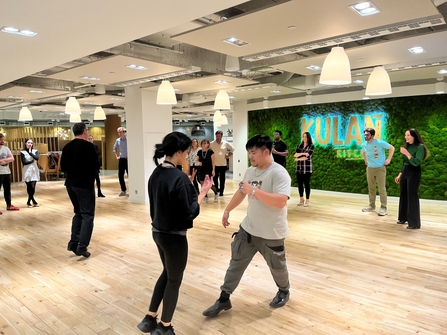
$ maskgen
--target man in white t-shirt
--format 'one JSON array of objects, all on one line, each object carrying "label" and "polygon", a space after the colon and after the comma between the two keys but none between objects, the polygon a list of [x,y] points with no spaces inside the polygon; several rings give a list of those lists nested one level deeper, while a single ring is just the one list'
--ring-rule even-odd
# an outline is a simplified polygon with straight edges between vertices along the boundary
[{"label": "man in white t-shirt", "polygon": [[[11,172],[9,167],[9,163],[13,162],[14,158],[9,148],[4,145],[4,134],[0,132],[0,190],[3,186],[4,193],[4,197],[7,207],[5,208],[9,211],[15,211],[19,210],[19,208],[11,204]],[[1,210],[0,214],[2,214]]]},{"label": "man in white t-shirt", "polygon": [[230,264],[225,276],[224,283],[221,287],[221,295],[214,305],[203,312],[204,316],[212,317],[218,315],[221,311],[231,309],[232,305],[229,298],[238,285],[244,272],[257,252],[263,255],[279,291],[270,303],[270,307],[275,308],[284,306],[289,299],[289,276],[286,264],[284,241],[289,232],[287,217],[287,202],[290,196],[291,180],[287,170],[273,160],[271,155],[273,143],[269,136],[256,135],[247,142],[246,146],[252,166],[245,173],[243,181],[224,211],[221,224],[226,228],[230,224],[228,220],[231,211],[241,204],[248,194],[248,202],[247,215],[243,220],[231,246],[232,252]]},{"label": "man in white t-shirt", "polygon": [[215,174],[213,178],[214,185],[218,190],[220,196],[224,195],[225,184],[227,165],[227,159],[232,155],[234,150],[233,146],[226,141],[222,139],[223,135],[222,131],[218,130],[215,134],[216,139],[210,143],[210,149],[212,149],[214,153],[215,165]]}]

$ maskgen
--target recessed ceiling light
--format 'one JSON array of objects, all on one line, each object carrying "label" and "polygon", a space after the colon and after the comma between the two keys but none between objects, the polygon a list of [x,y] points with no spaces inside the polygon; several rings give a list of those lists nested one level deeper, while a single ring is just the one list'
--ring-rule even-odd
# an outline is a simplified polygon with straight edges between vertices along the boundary
[{"label": "recessed ceiling light", "polygon": [[131,69],[142,70],[147,70],[147,68],[143,66],[134,64],[129,64],[131,65],[127,65],[126,67]]},{"label": "recessed ceiling light", "polygon": [[307,66],[306,68],[311,70],[313,71],[317,71],[321,69],[322,68],[316,65],[309,65],[311,66]]},{"label": "recessed ceiling light", "polygon": [[279,90],[273,90],[269,92],[273,93],[281,93],[281,91]]},{"label": "recessed ceiling light", "polygon": [[36,93],[41,94],[45,93],[45,91],[39,90],[31,90],[28,92],[32,93]]},{"label": "recessed ceiling light", "polygon": [[110,100],[122,100],[122,98],[110,98]]},{"label": "recessed ceiling light", "polygon": [[82,79],[94,81],[100,80],[101,79],[97,77],[81,76],[80,79]]},{"label": "recessed ceiling light", "polygon": [[231,83],[224,80],[218,80],[213,83],[220,84],[224,84],[222,85],[227,84]]},{"label": "recessed ceiling light", "polygon": [[7,33],[16,34],[29,37],[33,37],[33,36],[37,35],[37,33],[33,31],[25,29],[23,29],[21,30],[13,27],[9,27],[5,26],[1,28],[1,31]]},{"label": "recessed ceiling light", "polygon": [[370,97],[366,96],[361,99],[366,100],[370,99]]},{"label": "recessed ceiling light", "polygon": [[353,82],[357,84],[359,84],[363,83],[363,80],[354,80]]},{"label": "recessed ceiling light", "polygon": [[224,39],[223,42],[227,43],[240,47],[250,44],[251,43],[232,37],[230,38]]},{"label": "recessed ceiling light", "polygon": [[376,14],[380,12],[380,10],[370,1],[365,1],[367,2],[363,2],[349,6],[349,7],[357,13],[362,16],[366,16]]},{"label": "recessed ceiling light", "polygon": [[235,96],[229,96],[229,99],[235,99]]},{"label": "recessed ceiling light", "polygon": [[290,26],[288,26],[289,31],[290,30],[292,30],[296,29],[296,26],[292,25]]},{"label": "recessed ceiling light", "polygon": [[441,69],[437,71],[439,74],[447,74],[447,70],[445,69]]},{"label": "recessed ceiling light", "polygon": [[418,46],[418,47],[409,48],[408,50],[413,54],[418,54],[426,52],[424,48]]}]

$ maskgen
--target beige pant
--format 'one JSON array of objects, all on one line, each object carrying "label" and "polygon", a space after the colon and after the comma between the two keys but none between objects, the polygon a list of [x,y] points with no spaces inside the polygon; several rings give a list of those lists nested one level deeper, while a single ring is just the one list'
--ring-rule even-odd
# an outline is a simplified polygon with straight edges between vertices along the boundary
[{"label": "beige pant", "polygon": [[369,205],[373,208],[375,208],[376,196],[376,185],[377,183],[380,197],[381,207],[387,209],[387,203],[386,180],[386,168],[387,167],[383,166],[379,168],[373,168],[367,167],[367,177],[369,196]]}]

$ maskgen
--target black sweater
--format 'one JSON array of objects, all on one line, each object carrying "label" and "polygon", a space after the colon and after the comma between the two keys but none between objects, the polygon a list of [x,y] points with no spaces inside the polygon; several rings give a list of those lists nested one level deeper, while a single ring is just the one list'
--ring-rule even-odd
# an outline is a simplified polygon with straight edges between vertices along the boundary
[{"label": "black sweater", "polygon": [[160,231],[179,231],[188,229],[193,227],[193,220],[200,214],[200,207],[198,203],[198,197],[193,185],[185,173],[175,168],[158,166],[154,171],[149,179],[148,186],[148,190],[150,206],[150,212],[153,227]]}]

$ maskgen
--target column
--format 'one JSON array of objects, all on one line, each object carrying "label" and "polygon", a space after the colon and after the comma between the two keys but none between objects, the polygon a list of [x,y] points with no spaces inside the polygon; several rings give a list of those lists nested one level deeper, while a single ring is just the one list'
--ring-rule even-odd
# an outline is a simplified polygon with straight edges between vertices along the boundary
[{"label": "column", "polygon": [[237,181],[241,181],[243,177],[248,166],[248,155],[245,146],[248,139],[248,108],[247,101],[238,101],[234,103],[233,124],[233,145],[235,149],[233,156],[233,180]]},{"label": "column", "polygon": [[128,153],[129,175],[128,181],[129,201],[135,203],[147,204],[149,200],[147,187],[149,178],[156,166],[153,160],[154,148],[156,143],[161,143],[164,136],[172,131],[172,110],[171,106],[156,105],[156,98],[157,92],[141,89],[136,86],[125,88],[126,100],[125,106],[128,143]]}]

